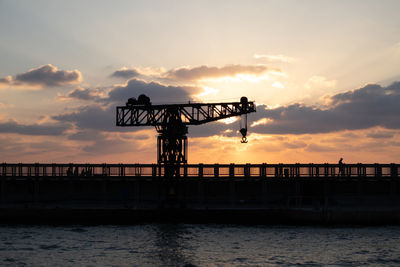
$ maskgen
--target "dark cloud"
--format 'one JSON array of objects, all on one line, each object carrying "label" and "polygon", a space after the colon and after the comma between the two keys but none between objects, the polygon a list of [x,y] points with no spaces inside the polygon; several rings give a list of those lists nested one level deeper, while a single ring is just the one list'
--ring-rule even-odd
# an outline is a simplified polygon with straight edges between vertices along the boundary
[{"label": "dark cloud", "polygon": [[54,136],[63,134],[65,130],[69,129],[69,125],[62,124],[37,124],[25,125],[17,123],[16,121],[11,120],[9,121],[0,123],[0,132],[3,133],[14,133],[26,135],[41,135]]},{"label": "dark cloud", "polygon": [[59,70],[54,65],[48,64],[35,69],[32,69],[25,73],[17,74],[14,78],[10,76],[4,78],[0,78],[0,84],[4,84],[9,86],[13,85],[18,86],[25,85],[37,87],[54,86],[60,86],[70,84],[75,84],[80,83],[82,79],[82,75],[78,70],[74,70],[70,71]]},{"label": "dark cloud", "polygon": [[75,89],[69,93],[67,95],[68,98],[72,98],[84,100],[91,100],[93,97],[91,93],[93,91],[89,89],[79,88],[77,88]]},{"label": "dark cloud", "polygon": [[106,108],[103,108],[99,106],[94,105],[92,106],[87,106],[79,108],[77,111],[70,113],[62,114],[53,116],[52,118],[63,123],[73,123],[80,129],[92,129],[106,131],[112,131],[123,130],[121,129],[117,129],[116,125],[115,116],[115,107],[110,106]]},{"label": "dark cloud", "polygon": [[110,76],[113,77],[127,79],[140,76],[140,73],[135,69],[131,69],[123,68],[121,69],[116,71]]},{"label": "dark cloud", "polygon": [[81,73],[77,70],[69,71],[59,70],[54,65],[48,64],[35,69],[33,69],[25,73],[19,74],[15,76],[15,81],[24,83],[26,84],[42,86],[59,86],[67,84],[75,84],[80,82],[82,78]]},{"label": "dark cloud", "polygon": [[99,153],[104,154],[108,154],[130,152],[138,152],[141,144],[140,140],[148,139],[148,136],[142,135],[138,135],[133,138],[125,139],[127,138],[121,138],[121,135],[110,135],[106,133],[94,130],[82,130],[68,136],[69,140],[79,141],[83,141],[85,145],[80,148],[83,152],[95,155]]},{"label": "dark cloud", "polygon": [[62,100],[69,100],[74,99],[88,101],[96,101],[101,99],[102,97],[100,96],[104,93],[102,91],[98,89],[84,88],[78,87],[69,92],[68,94],[64,95],[60,95],[56,98]]},{"label": "dark cloud", "polygon": [[391,138],[395,135],[394,134],[393,132],[381,131],[375,131],[370,133],[369,133],[365,136],[376,139],[384,139]]},{"label": "dark cloud", "polygon": [[335,95],[330,98],[331,104],[325,109],[297,104],[271,109],[265,109],[265,105],[257,108],[257,118],[266,118],[270,120],[268,123],[255,126],[250,129],[250,131],[268,134],[293,134],[316,133],[325,133],[346,130],[352,130],[365,129],[378,126],[388,129],[400,129],[400,92],[400,83],[398,82],[387,87],[383,87],[374,84],[368,85],[359,89]]},{"label": "dark cloud", "polygon": [[[105,106],[100,106],[99,104],[82,107],[76,111],[71,113],[61,114],[53,116],[52,118],[58,121],[63,122],[73,123],[80,129],[93,129],[105,131],[133,131],[141,129],[137,127],[116,127],[115,114],[116,112],[115,105],[124,105],[129,97],[137,97],[141,94],[145,94],[150,97],[153,103],[184,102],[190,99],[190,93],[197,93],[199,89],[192,87],[166,86],[155,82],[147,83],[143,81],[135,79],[130,79],[126,85],[121,86],[117,86],[111,89],[107,97],[102,98],[99,101]],[[90,97],[90,93],[86,92],[79,92],[81,98],[84,97]]]},{"label": "dark cloud", "polygon": [[240,123],[236,122],[229,124],[227,124],[219,122],[212,122],[206,124],[195,126],[189,126],[189,133],[190,137],[206,137],[216,135],[222,135],[230,137],[237,136],[241,135],[236,132],[239,130],[239,124]]},{"label": "dark cloud", "polygon": [[101,153],[108,154],[118,154],[128,152],[139,152],[138,145],[138,144],[132,141],[128,142],[120,139],[107,139],[103,137],[104,138],[98,138],[94,140],[93,144],[90,144],[83,147],[83,151],[88,153],[95,154]]},{"label": "dark cloud", "polygon": [[79,131],[75,133],[68,135],[68,139],[70,140],[79,141],[91,141],[98,138],[101,134],[99,131],[88,129],[90,130]]},{"label": "dark cloud", "polygon": [[135,79],[130,79],[126,85],[118,86],[114,87],[109,93],[108,98],[103,99],[106,102],[118,102],[124,105],[128,98],[133,97],[137,97],[141,94],[144,94],[150,97],[151,101],[154,103],[166,103],[187,101],[191,99],[190,95],[195,94],[200,92],[200,89],[196,87],[172,86],[163,85],[163,84],[155,82],[146,82],[141,80]]},{"label": "dark cloud", "polygon": [[268,71],[279,71],[281,70],[272,68],[262,65],[252,65],[248,66],[240,65],[229,65],[222,67],[211,67],[202,65],[204,66],[188,68],[179,68],[168,71],[165,75],[166,78],[175,80],[190,81],[198,80],[206,78],[232,77],[233,77],[239,74],[246,74],[259,75],[264,73]]},{"label": "dark cloud", "polygon": [[4,78],[0,78],[0,85],[10,85],[12,81],[12,77],[10,76],[8,76]]},{"label": "dark cloud", "polygon": [[[312,152],[332,152],[336,150],[337,150],[337,147],[335,150],[335,147],[326,145],[321,145],[312,143],[306,147],[305,150],[305,151]],[[339,149],[341,151],[344,149],[342,148]]]}]

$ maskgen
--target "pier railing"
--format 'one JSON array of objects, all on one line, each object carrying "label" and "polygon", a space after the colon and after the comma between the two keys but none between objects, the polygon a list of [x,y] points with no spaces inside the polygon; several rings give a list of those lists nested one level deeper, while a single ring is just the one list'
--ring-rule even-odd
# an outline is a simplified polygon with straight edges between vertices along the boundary
[{"label": "pier railing", "polygon": [[[299,163],[293,164],[187,164],[179,166],[179,171],[180,177],[219,178],[219,177],[256,178],[284,178],[307,177],[399,177],[400,164],[360,164],[345,164],[341,165],[337,164],[303,164]],[[1,163],[0,176],[5,177],[21,176],[58,177],[70,176],[83,177],[93,176],[97,177],[106,176],[133,177],[131,176],[148,177],[164,176],[165,170],[164,166],[156,164],[77,164],[73,163],[65,164],[49,164],[35,163],[31,164],[19,163]]]}]

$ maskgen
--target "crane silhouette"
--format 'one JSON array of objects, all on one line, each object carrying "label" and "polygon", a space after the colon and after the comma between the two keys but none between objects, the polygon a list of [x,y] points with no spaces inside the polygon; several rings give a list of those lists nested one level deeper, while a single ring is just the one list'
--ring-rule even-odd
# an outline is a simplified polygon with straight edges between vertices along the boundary
[{"label": "crane silhouette", "polygon": [[[116,125],[121,127],[134,126],[154,126],[159,134],[157,140],[157,158],[158,164],[163,165],[166,177],[176,177],[180,175],[179,170],[179,165],[187,163],[187,154],[188,144],[187,137],[189,125],[199,125],[231,117],[245,115],[256,111],[254,102],[248,101],[247,97],[241,97],[240,102],[218,103],[197,103],[175,104],[152,105],[150,98],[144,95],[140,95],[138,99],[132,98],[128,99],[125,106],[118,106],[116,109]],[[242,134],[242,143],[247,143],[247,117],[244,126],[241,125],[240,133]]]}]

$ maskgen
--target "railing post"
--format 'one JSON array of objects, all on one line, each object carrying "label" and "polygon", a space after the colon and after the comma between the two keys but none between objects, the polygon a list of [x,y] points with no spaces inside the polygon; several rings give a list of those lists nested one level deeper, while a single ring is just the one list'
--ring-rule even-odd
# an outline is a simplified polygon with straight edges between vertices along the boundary
[{"label": "railing post", "polygon": [[186,177],[188,176],[187,164],[184,164],[183,167],[183,176]]},{"label": "railing post", "polygon": [[35,163],[34,168],[34,174],[35,176],[39,176],[39,164],[37,163]]},{"label": "railing post", "polygon": [[201,162],[198,166],[198,173],[199,177],[203,177],[203,165]]},{"label": "railing post", "polygon": [[18,166],[18,176],[23,176],[22,165],[22,163],[19,163]]},{"label": "railing post", "polygon": [[125,171],[124,166],[121,162],[119,165],[119,176],[125,176]]},{"label": "railing post", "polygon": [[391,177],[398,177],[398,168],[396,164],[392,163],[391,166]]},{"label": "railing post", "polygon": [[382,177],[382,167],[377,163],[375,163],[375,176],[378,177]]},{"label": "railing post", "polygon": [[134,171],[135,169],[135,176],[141,176],[141,168],[139,164],[135,164]]},{"label": "railing post", "polygon": [[329,176],[329,167],[328,163],[325,163],[324,166],[324,176],[327,177]]},{"label": "railing post", "polygon": [[319,166],[318,164],[315,168],[315,176],[318,177],[319,177]]},{"label": "railing post", "polygon": [[2,176],[6,176],[6,163],[2,163]]},{"label": "railing post", "polygon": [[247,178],[251,177],[250,168],[251,170],[251,165],[250,163],[246,163],[245,167],[244,168],[244,176]]},{"label": "railing post", "polygon": [[366,177],[367,176],[366,173],[366,167],[363,165],[360,166],[361,170],[361,175],[362,177]]},{"label": "railing post", "polygon": [[159,163],[157,167],[158,169],[158,176],[160,176],[161,178],[162,174],[162,170],[163,166],[160,164]]},{"label": "railing post", "polygon": [[296,177],[300,177],[300,163],[296,163],[295,166],[296,166],[295,169]]},{"label": "railing post", "polygon": [[263,178],[267,177],[266,176],[266,165],[267,165],[266,163],[262,163],[260,167],[260,176]]},{"label": "railing post", "polygon": [[219,164],[214,164],[214,177],[219,177]]},{"label": "railing post", "polygon": [[102,176],[106,176],[107,174],[106,169],[106,165],[104,162],[102,165]]},{"label": "railing post", "polygon": [[156,164],[152,164],[152,168],[151,166],[152,170],[152,177],[156,177],[157,175],[157,165]]},{"label": "railing post", "polygon": [[229,167],[229,175],[230,177],[234,177],[235,175],[234,168],[235,170],[235,166],[232,162]]}]

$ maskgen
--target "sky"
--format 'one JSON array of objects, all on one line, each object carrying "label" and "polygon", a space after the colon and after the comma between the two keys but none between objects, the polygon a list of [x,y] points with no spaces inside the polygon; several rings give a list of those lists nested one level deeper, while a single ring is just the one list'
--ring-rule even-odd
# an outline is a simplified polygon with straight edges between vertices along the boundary
[{"label": "sky", "polygon": [[246,96],[257,104],[257,112],[248,115],[248,144],[240,144],[239,122],[241,118],[189,127],[189,163],[336,163],[342,156],[345,163],[399,163],[400,155],[400,2],[386,0],[340,1],[132,1],[49,1],[0,0],[0,162],[109,163],[156,163],[156,130],[150,127],[119,128],[115,124],[115,106],[124,105],[128,98],[147,94],[153,103],[232,102]]}]

